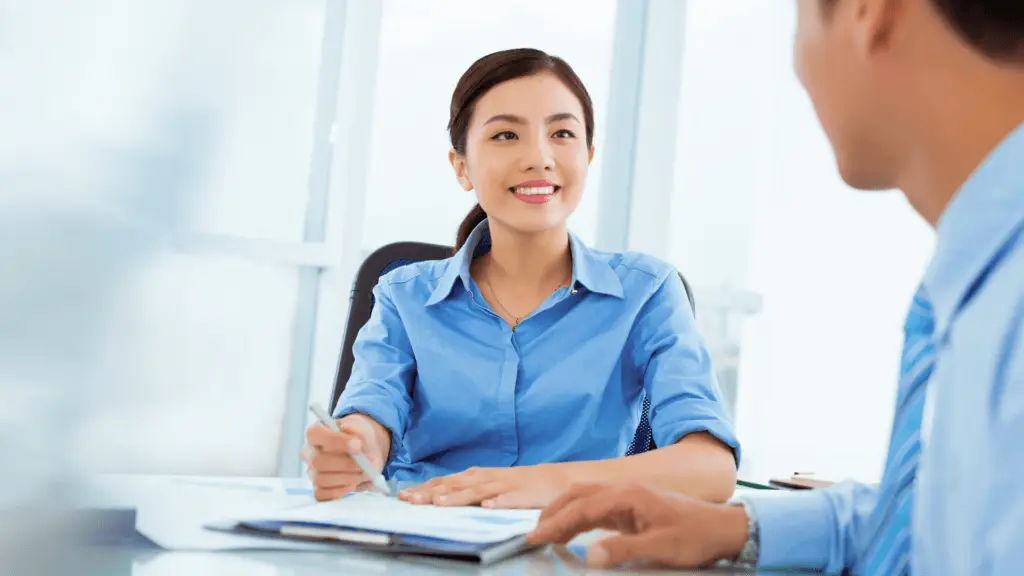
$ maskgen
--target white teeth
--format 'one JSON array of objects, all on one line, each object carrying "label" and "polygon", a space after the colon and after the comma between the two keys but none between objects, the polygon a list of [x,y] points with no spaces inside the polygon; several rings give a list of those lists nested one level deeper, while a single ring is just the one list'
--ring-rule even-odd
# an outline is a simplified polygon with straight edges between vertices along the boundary
[{"label": "white teeth", "polygon": [[555,190],[555,186],[548,186],[546,187],[521,187],[515,188],[515,193],[527,195],[548,195],[553,194]]}]

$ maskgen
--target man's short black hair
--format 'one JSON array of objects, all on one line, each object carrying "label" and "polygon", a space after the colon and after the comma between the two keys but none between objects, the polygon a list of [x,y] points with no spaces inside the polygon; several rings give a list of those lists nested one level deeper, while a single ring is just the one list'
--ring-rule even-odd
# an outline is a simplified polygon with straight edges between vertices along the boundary
[{"label": "man's short black hair", "polygon": [[1024,62],[1024,0],[930,0],[936,9],[942,13],[958,34],[981,52],[995,59]]},{"label": "man's short black hair", "polygon": [[[954,31],[972,46],[989,57],[998,60],[1024,63],[1024,0],[930,0],[935,9],[942,14]],[[838,0],[823,0],[826,12],[830,12]]]}]

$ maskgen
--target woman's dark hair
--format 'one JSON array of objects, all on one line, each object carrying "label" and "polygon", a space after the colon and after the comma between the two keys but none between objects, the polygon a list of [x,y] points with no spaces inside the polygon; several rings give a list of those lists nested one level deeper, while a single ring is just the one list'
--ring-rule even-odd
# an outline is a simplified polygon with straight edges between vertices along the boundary
[{"label": "woman's dark hair", "polygon": [[[460,79],[452,95],[448,128],[452,148],[460,155],[465,155],[467,134],[476,102],[493,87],[510,80],[545,73],[552,73],[567,86],[579,100],[583,109],[587,147],[592,146],[594,129],[594,117],[592,101],[586,88],[572,68],[563,60],[537,49],[521,48],[496,52],[480,58],[469,67]],[[488,217],[478,203],[464,219],[458,230],[455,251],[460,250],[475,227]]]}]

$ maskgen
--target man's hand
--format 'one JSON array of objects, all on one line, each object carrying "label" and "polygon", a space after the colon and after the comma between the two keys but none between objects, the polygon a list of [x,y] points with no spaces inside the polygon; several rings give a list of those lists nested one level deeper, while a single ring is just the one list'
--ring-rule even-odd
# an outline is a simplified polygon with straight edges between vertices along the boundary
[{"label": "man's hand", "polygon": [[629,562],[646,562],[681,568],[703,567],[722,559],[730,559],[738,556],[747,538],[748,519],[741,505],[714,504],[671,493],[636,485],[624,486],[587,485],[573,487],[542,512],[538,526],[528,537],[529,542],[535,544],[555,543],[565,544],[579,534],[595,529],[613,530],[621,534],[600,541],[590,546],[587,557],[588,563],[594,568],[606,568]]},{"label": "man's hand", "polygon": [[458,506],[479,505],[489,508],[541,508],[549,504],[572,484],[562,464],[544,464],[540,465],[505,468],[471,468],[463,472],[437,478],[400,493],[398,498],[414,504],[432,504],[442,506]]}]

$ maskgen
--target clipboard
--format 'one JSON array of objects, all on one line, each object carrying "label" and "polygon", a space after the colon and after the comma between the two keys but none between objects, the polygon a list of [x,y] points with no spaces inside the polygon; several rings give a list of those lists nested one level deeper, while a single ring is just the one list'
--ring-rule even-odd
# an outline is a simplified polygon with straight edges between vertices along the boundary
[{"label": "clipboard", "polygon": [[264,520],[246,520],[206,524],[205,529],[268,538],[279,538],[331,544],[399,555],[415,555],[462,561],[480,565],[488,565],[531,550],[538,547],[527,543],[525,535],[514,537],[504,541],[488,543],[463,542],[419,536],[351,528],[330,524],[309,522]]}]

